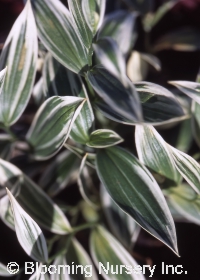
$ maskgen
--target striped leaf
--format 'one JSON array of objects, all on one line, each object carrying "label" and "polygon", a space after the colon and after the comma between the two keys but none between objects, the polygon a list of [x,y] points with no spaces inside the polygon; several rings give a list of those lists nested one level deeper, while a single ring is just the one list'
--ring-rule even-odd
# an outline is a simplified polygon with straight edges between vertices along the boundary
[{"label": "striped leaf", "polygon": [[86,143],[87,146],[94,148],[104,148],[119,144],[119,143],[123,142],[123,140],[118,134],[111,130],[105,129],[99,129],[91,133],[89,142]]},{"label": "striped leaf", "polygon": [[15,228],[18,240],[20,244],[27,254],[32,258],[37,261],[42,262],[47,262],[48,258],[48,255],[46,242],[42,232],[40,228],[37,224],[23,209],[8,189],[7,188],[7,192],[12,206],[12,209],[14,217]]},{"label": "striped leaf", "polygon": [[101,202],[103,206],[103,210],[109,226],[112,232],[123,245],[124,246],[128,249],[132,246],[137,239],[140,229],[139,225],[128,215],[123,211],[121,209],[112,199],[103,185],[101,185],[100,194],[101,198]]},{"label": "striped leaf", "polygon": [[101,110],[105,116],[115,121],[127,124],[134,124],[135,122],[142,121],[142,115],[141,108],[138,95],[132,83],[127,79],[127,86],[125,86],[110,72],[106,69],[100,66],[95,66],[87,75],[88,79],[91,85],[98,95],[99,99],[95,100],[94,106]]},{"label": "striped leaf", "polygon": [[175,209],[182,217],[186,218],[187,221],[190,221],[198,225],[200,225],[200,195],[197,195],[191,187],[185,184],[177,187],[173,188],[166,189],[164,193],[167,197],[168,198],[170,203]]},{"label": "striped leaf", "polygon": [[23,112],[26,107],[30,97],[31,92],[35,77],[37,57],[38,53],[37,32],[33,14],[32,11],[30,1],[28,1],[24,9],[17,19],[13,26],[5,43],[1,54],[0,61],[0,70],[7,66],[7,72],[3,89],[3,91],[0,97],[0,120],[4,125],[9,126],[16,122],[19,118]]},{"label": "striped leaf", "polygon": [[84,144],[89,140],[89,134],[92,132],[94,124],[94,116],[93,112],[87,93],[86,88],[83,82],[80,77],[67,69],[57,61],[53,58],[51,54],[48,54],[46,57],[43,70],[44,84],[44,90],[46,97],[57,95],[62,96],[70,95],[88,99],[84,104],[82,109],[74,123],[71,130],[70,137],[75,141]]},{"label": "striped leaf", "polygon": [[0,160],[0,184],[5,187],[9,188],[9,190],[17,194],[17,199],[20,204],[27,213],[39,224],[43,227],[52,232],[58,234],[64,234],[69,233],[71,228],[67,219],[64,214],[58,206],[43,192],[41,188],[25,175],[16,167],[12,164],[1,159]]},{"label": "striped leaf", "polygon": [[169,145],[168,146],[168,147],[171,152],[177,169],[183,177],[191,186],[199,195],[200,193],[200,165],[190,156],[185,153],[184,153]]},{"label": "striped leaf", "polygon": [[100,64],[102,65],[112,73],[119,79],[123,82],[125,83],[126,81],[126,69],[125,60],[117,44],[112,38],[106,37],[101,39],[100,39],[96,42],[93,45],[96,63],[96,64]]},{"label": "striped leaf", "polygon": [[74,23],[69,11],[59,0],[31,0],[35,16],[39,37],[44,45],[53,55],[59,62],[72,71],[76,73],[83,72],[87,68],[88,62],[88,54],[86,49],[77,33],[77,29],[74,27]]},{"label": "striped leaf", "polygon": [[90,29],[94,37],[100,27],[102,23],[104,16],[106,5],[106,0],[83,0],[82,3],[82,8],[84,16],[88,26]]},{"label": "striped leaf", "polygon": [[134,84],[139,95],[139,96],[141,103],[145,122],[151,123],[154,125],[159,124],[163,122],[177,120],[177,118],[184,118],[184,112],[181,106],[172,93],[163,87],[153,83],[147,82],[138,82]]},{"label": "striped leaf", "polygon": [[95,264],[98,269],[100,275],[102,275],[105,280],[118,280],[122,279],[127,280],[143,280],[145,279],[142,273],[142,270],[138,271],[138,265],[132,257],[124,248],[105,228],[99,226],[93,230],[90,237],[90,250]]},{"label": "striped leaf", "polygon": [[177,254],[177,246],[176,233],[174,223],[166,202],[162,193],[157,183],[149,171],[131,154],[125,150],[116,146],[105,149],[100,149],[97,154],[96,162],[98,175],[102,183],[106,188],[111,197],[120,208],[128,214],[142,227],[148,232],[168,246],[170,248]]},{"label": "striped leaf", "polygon": [[169,83],[175,86],[176,87],[185,94],[199,104],[200,104],[200,84],[195,82],[183,81],[170,81]]},{"label": "striped leaf", "polygon": [[135,24],[137,16],[137,13],[131,13],[123,10],[119,10],[107,15],[105,18],[99,33],[98,36],[100,38],[106,37],[110,37],[115,40],[119,47],[122,53],[125,55],[129,52],[135,41],[137,37],[137,36],[134,29],[135,29]]},{"label": "striped leaf", "polygon": [[35,117],[27,134],[26,138],[32,149],[33,154],[35,158],[39,160],[43,160],[51,157],[55,154],[60,150],[67,139],[71,130],[72,126],[80,111],[85,101],[81,98],[75,97],[62,97],[56,96],[50,98],[44,102],[37,112]]},{"label": "striped leaf", "polygon": [[135,132],[135,139],[138,156],[140,161],[152,170],[159,174],[164,176],[169,179],[177,183],[181,182],[180,181],[181,177],[179,173],[176,168],[173,157],[168,147],[168,145],[154,128],[153,126],[141,125],[137,125]]},{"label": "striped leaf", "polygon": [[64,189],[70,181],[70,180],[73,175],[73,174],[77,167],[77,156],[69,151],[64,151],[56,157],[43,173],[41,178],[40,179],[39,183],[42,188],[51,196],[54,196]]},{"label": "striped leaf", "polygon": [[[91,48],[93,36],[92,31],[88,25],[82,8],[83,7],[86,5],[87,5],[87,0],[81,1],[83,0],[68,0],[69,9],[73,18],[75,26],[77,27],[78,33],[83,43],[87,49]],[[82,3],[85,2],[86,2],[86,4]]]}]

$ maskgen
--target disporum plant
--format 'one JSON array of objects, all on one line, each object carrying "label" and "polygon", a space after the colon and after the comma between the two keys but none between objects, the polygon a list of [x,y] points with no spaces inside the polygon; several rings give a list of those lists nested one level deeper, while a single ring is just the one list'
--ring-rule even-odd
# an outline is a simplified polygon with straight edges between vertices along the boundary
[{"label": "disporum plant", "polygon": [[[44,275],[34,272],[30,279],[99,279],[98,269],[100,262],[104,269],[100,272],[104,279],[145,279],[145,274],[129,274],[122,266],[128,265],[135,267],[137,263],[132,256],[132,247],[137,238],[140,227],[162,242],[178,255],[176,232],[172,213],[199,224],[200,166],[196,160],[186,153],[188,141],[178,149],[168,144],[157,131],[155,127],[173,124],[191,118],[194,138],[200,146],[200,114],[199,82],[174,81],[170,82],[192,99],[192,104],[182,96],[178,98],[169,90],[157,84],[143,81],[144,73],[134,69],[138,59],[151,64],[159,71],[160,66],[159,61],[153,54],[134,52],[134,45],[137,37],[136,22],[139,14],[127,9],[115,11],[105,16],[106,0],[70,0],[64,5],[58,0],[28,0],[12,28],[2,50],[0,60],[0,123],[1,127],[0,142],[0,213],[2,221],[15,232],[21,246],[27,254],[40,268],[51,265],[88,266],[96,265],[97,270],[93,269],[91,277],[89,270],[57,275],[50,272]],[[150,35],[150,29],[159,22],[159,18],[175,4],[170,1],[170,5],[166,5],[153,16],[144,17],[144,28]],[[70,206],[70,196],[66,199],[61,193],[72,185],[76,203]],[[107,267],[107,263],[120,266],[124,269],[121,274],[115,274]],[[86,229],[88,232],[88,239],[81,243],[76,236]],[[6,264],[0,264],[0,276],[12,276],[6,269]],[[166,45],[161,39],[153,49],[159,49]],[[127,130],[129,135],[134,135],[129,146],[126,135]],[[127,5],[138,1],[125,1]],[[18,273],[24,275],[23,266]]]}]

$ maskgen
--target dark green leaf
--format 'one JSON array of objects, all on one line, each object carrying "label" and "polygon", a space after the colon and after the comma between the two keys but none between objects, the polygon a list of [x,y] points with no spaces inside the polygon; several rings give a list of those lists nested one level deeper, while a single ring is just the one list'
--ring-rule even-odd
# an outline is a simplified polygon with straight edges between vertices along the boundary
[{"label": "dark green leaf", "polygon": [[119,207],[133,218],[141,226],[147,231],[160,240],[177,253],[177,243],[174,223],[169,210],[167,204],[161,191],[155,180],[149,171],[130,153],[116,146],[102,150],[104,149],[98,151],[96,161],[98,174],[101,181],[113,199]]},{"label": "dark green leaf", "polygon": [[140,100],[142,104],[143,113],[144,119],[146,122],[155,124],[159,124],[163,122],[169,121],[174,118],[177,118],[173,121],[180,117],[184,117],[184,112],[181,106],[172,93],[163,87],[153,83],[147,82],[139,82],[134,84],[139,95]]},{"label": "dark green leaf", "polygon": [[42,175],[41,179],[40,179],[39,183],[44,190],[51,196],[55,196],[57,194],[65,188],[69,182],[71,177],[72,177],[73,173],[77,168],[77,156],[74,154],[68,151],[64,151],[64,152],[58,155],[48,167]]},{"label": "dark green leaf", "polygon": [[112,38],[106,37],[97,41],[93,46],[95,53],[96,64],[98,64],[102,65],[108,70],[112,73],[123,82],[124,81],[125,83],[126,75],[126,66],[124,58],[117,44]]},{"label": "dark green leaf", "polygon": [[95,106],[99,108],[107,117],[116,121],[121,122],[127,124],[131,124],[142,121],[142,116],[140,104],[139,100],[138,95],[132,83],[127,78],[126,85],[123,85],[114,75],[104,68],[95,66],[88,74],[88,79],[91,85],[97,93],[101,99],[95,102]]},{"label": "dark green leaf", "polygon": [[101,185],[101,191],[100,191],[102,206],[103,204],[103,209],[110,228],[112,232],[121,242],[127,249],[131,249],[130,248],[136,240],[140,231],[140,228],[132,218],[123,211],[121,209],[112,199],[103,185]]}]

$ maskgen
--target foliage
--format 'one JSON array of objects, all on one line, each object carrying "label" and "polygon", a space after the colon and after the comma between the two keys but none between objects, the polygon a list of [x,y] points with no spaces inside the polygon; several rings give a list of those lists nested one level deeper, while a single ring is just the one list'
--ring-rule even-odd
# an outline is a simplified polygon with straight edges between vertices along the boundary
[{"label": "foliage", "polygon": [[[191,119],[193,137],[200,146],[200,126],[199,109],[200,104],[199,81],[171,81],[170,83],[182,91],[183,96],[177,96],[168,89],[154,83],[142,81],[146,76],[148,65],[152,65],[157,71],[161,69],[160,62],[154,54],[159,50],[170,48],[178,50],[185,49],[190,50],[198,48],[195,31],[191,33],[187,43],[184,39],[187,31],[175,31],[164,36],[144,52],[139,52],[133,49],[138,36],[136,25],[139,14],[131,8],[139,11],[143,20],[143,27],[148,37],[154,26],[158,25],[160,20],[176,3],[169,1],[152,14],[149,1],[144,5],[137,1],[125,0],[127,10],[117,10],[105,15],[106,0],[68,0],[68,7],[57,0],[28,0],[12,28],[2,50],[0,60],[0,213],[2,221],[12,230],[16,232],[17,238],[22,248],[33,260],[44,264],[65,265],[74,262],[78,265],[89,265],[93,262],[98,267],[99,262],[105,265],[108,261],[114,265],[137,264],[131,254],[133,245],[136,240],[141,227],[162,242],[178,255],[177,239],[172,207],[183,218],[199,225],[200,221],[199,197],[200,193],[200,165],[192,156],[187,153],[191,138],[181,139],[175,148],[164,140],[155,127],[183,123],[183,132],[187,131]],[[77,203],[71,205],[63,196],[60,202],[56,196],[69,187],[73,187]],[[78,240],[76,234],[88,229],[87,241],[89,245],[89,252]],[[144,279],[143,275],[134,275],[124,274],[123,279]],[[129,147],[124,129],[135,135]],[[122,279],[120,275],[104,274],[104,279]],[[0,264],[0,276],[9,276],[3,264]],[[74,279],[90,279],[80,274],[72,277]],[[58,279],[73,279],[69,274]],[[97,273],[93,272],[93,279],[98,279]],[[38,279],[35,273],[30,279]],[[19,122],[24,129],[18,129]],[[51,275],[51,280],[59,277]],[[29,119],[27,127],[25,117]],[[136,147],[138,158],[134,153]],[[40,61],[43,67],[38,67]]]}]

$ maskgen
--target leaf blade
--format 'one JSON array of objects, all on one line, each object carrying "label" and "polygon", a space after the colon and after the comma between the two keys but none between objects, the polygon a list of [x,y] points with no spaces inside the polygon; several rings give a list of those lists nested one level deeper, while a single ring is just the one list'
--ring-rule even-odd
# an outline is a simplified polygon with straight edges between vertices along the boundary
[{"label": "leaf blade", "polygon": [[[155,180],[147,169],[132,155],[117,146],[103,150],[99,150],[96,157],[97,171],[99,178],[117,205],[128,214],[141,226],[148,232],[160,240],[176,253],[177,253],[177,248],[175,226],[166,202],[160,189]],[[140,185],[140,190],[138,191],[136,186]]]},{"label": "leaf blade", "polygon": [[36,66],[38,49],[37,38],[37,32],[34,18],[33,14],[29,0],[26,5],[14,24],[5,43],[0,59],[0,69],[4,68],[7,64],[7,72],[4,84],[3,91],[0,97],[0,104],[1,108],[0,113],[0,119],[6,126],[10,126],[17,121],[25,109],[27,105],[30,98],[31,92],[35,77],[36,71]]}]

